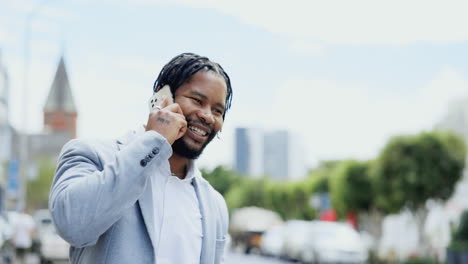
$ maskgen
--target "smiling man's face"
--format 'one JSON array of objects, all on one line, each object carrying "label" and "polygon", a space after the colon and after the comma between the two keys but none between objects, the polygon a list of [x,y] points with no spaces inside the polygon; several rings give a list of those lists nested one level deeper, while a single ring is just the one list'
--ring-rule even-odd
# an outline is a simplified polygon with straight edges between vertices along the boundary
[{"label": "smiling man's face", "polygon": [[211,71],[202,71],[193,75],[190,81],[180,86],[175,93],[175,103],[179,104],[187,121],[187,131],[183,137],[175,141],[172,146],[175,154],[191,159],[196,159],[201,154],[203,150],[219,131],[222,127],[223,123],[223,116],[225,109],[225,104],[227,92],[227,87],[224,79],[217,74]]}]

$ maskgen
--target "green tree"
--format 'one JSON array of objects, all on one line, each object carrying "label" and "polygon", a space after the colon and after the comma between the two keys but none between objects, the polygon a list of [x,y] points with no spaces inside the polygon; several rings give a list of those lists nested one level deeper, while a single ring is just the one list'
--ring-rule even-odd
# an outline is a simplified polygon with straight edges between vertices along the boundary
[{"label": "green tree", "polygon": [[350,160],[351,161],[342,162],[330,179],[330,194],[333,206],[339,215],[343,217],[349,212],[367,211],[371,206],[373,198],[373,193],[371,180],[369,174],[369,168],[370,162],[365,162]]},{"label": "green tree", "polygon": [[221,166],[218,166],[210,172],[204,169],[201,170],[203,176],[220,194],[224,196],[229,190],[240,183],[242,179],[239,175],[232,171],[228,170]]},{"label": "green tree", "polygon": [[430,132],[412,136],[401,136],[393,138],[385,147],[379,157],[373,172],[374,185],[377,197],[376,201],[379,208],[390,213],[397,212],[404,206],[414,209],[420,208],[428,198],[447,200],[453,192],[455,184],[461,177],[465,161],[466,148],[462,138],[452,133],[446,132]]},{"label": "green tree", "polygon": [[39,209],[47,208],[50,189],[53,180],[54,174],[56,168],[56,164],[54,160],[50,159],[41,159],[36,162],[38,169],[38,174],[34,180],[29,180],[27,183],[27,196],[26,200],[27,208],[32,210]]}]

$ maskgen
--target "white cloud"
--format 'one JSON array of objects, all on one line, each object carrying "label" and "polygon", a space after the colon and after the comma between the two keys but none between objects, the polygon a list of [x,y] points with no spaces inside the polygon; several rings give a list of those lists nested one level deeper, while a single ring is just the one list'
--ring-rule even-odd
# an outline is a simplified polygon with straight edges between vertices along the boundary
[{"label": "white cloud", "polygon": [[318,56],[325,55],[326,53],[326,49],[324,45],[321,45],[313,41],[307,41],[299,39],[291,42],[289,47],[291,52],[295,54],[300,54],[312,56]]},{"label": "white cloud", "polygon": [[[445,1],[431,0],[418,0],[408,1],[404,0],[384,1],[362,0],[351,1],[341,0],[318,1],[302,0],[280,1],[256,0],[221,1],[217,0],[177,0],[178,3],[201,8],[212,8],[229,15],[236,17],[244,23],[255,25],[275,33],[304,38],[312,38],[331,44],[405,44],[421,42],[440,43],[448,43],[468,41],[468,31],[464,30],[468,22],[468,17],[465,12],[468,8],[468,2],[461,0],[449,0]],[[152,0],[140,0],[140,2],[151,3],[173,3],[172,1]]]},{"label": "white cloud", "polygon": [[468,82],[452,68],[444,67],[428,83],[412,96],[406,96],[399,93],[386,92],[386,96],[376,93],[375,89],[363,86],[348,84],[344,84],[329,80],[290,80],[284,83],[279,91],[275,100],[272,104],[270,124],[279,128],[287,128],[300,133],[305,140],[304,143],[307,147],[310,157],[309,164],[323,159],[356,158],[361,159],[374,158],[390,137],[396,135],[404,133],[416,133],[420,131],[432,129],[433,125],[442,117],[448,104],[454,99],[468,93]]}]

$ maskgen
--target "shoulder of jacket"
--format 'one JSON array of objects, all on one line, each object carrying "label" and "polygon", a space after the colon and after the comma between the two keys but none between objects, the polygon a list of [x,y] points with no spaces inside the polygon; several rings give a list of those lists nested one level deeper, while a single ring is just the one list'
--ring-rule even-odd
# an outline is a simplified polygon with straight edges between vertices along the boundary
[{"label": "shoulder of jacket", "polygon": [[103,149],[116,149],[118,143],[114,140],[110,140],[90,139],[73,139],[69,141],[63,146],[62,151],[63,153],[63,150],[74,149],[92,149],[96,150]]}]

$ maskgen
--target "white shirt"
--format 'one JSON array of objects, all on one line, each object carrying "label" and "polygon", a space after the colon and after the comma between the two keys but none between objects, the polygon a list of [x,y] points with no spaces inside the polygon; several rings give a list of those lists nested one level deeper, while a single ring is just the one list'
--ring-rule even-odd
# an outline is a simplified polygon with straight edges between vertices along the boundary
[{"label": "white shirt", "polygon": [[153,195],[155,230],[155,248],[156,264],[198,264],[200,261],[201,248],[203,235],[202,230],[202,223],[198,200],[192,181],[200,172],[195,166],[193,162],[189,165],[186,177],[182,180],[175,176],[171,175],[169,162],[165,160],[157,170],[151,180]]}]

